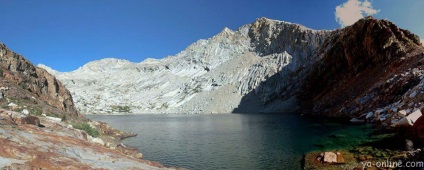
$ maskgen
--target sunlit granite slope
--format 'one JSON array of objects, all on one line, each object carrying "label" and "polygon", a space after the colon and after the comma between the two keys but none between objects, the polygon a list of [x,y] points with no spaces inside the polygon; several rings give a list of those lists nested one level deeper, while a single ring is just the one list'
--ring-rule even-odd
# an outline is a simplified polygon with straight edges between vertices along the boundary
[{"label": "sunlit granite slope", "polygon": [[[261,18],[252,23],[241,27],[235,31],[225,28],[217,35],[209,39],[197,41],[176,55],[167,57],[159,60],[153,59],[147,59],[140,63],[133,63],[129,61],[117,59],[105,59],[91,62],[74,71],[63,73],[55,71],[43,65],[39,65],[47,70],[61,80],[72,93],[77,107],[82,113],[95,114],[144,113],[229,113],[234,111],[239,112],[256,112],[261,111],[268,112],[279,111],[280,107],[264,107],[264,105],[277,101],[282,96],[292,96],[297,90],[295,71],[308,64],[318,46],[323,42],[329,31],[320,31],[312,30],[300,25],[286,22]],[[247,108],[239,106],[243,97],[250,96],[249,101],[251,107]],[[264,84],[265,80],[269,80]]]}]

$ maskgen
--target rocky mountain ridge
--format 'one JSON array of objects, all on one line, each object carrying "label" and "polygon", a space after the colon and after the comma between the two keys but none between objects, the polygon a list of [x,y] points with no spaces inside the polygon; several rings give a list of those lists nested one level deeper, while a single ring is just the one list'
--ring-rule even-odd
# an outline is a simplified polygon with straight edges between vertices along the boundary
[{"label": "rocky mountain ridge", "polygon": [[[70,117],[79,117],[79,113],[75,107],[72,96],[68,90],[64,87],[60,81],[43,69],[36,67],[22,56],[8,49],[4,44],[0,44],[0,65],[2,84],[3,89],[2,96],[5,95],[16,98],[28,98],[32,97],[33,100],[39,100],[45,102],[54,109],[59,109],[57,113],[64,114]],[[14,86],[20,86],[24,92],[29,92],[30,96],[27,94],[22,94],[21,90],[15,90]]]},{"label": "rocky mountain ridge", "polygon": [[[215,113],[246,112],[273,112],[280,111],[280,106],[270,110],[269,107],[264,107],[264,103],[272,103],[282,96],[292,96],[297,86],[291,81],[293,73],[301,67],[305,66],[306,61],[311,60],[316,49],[331,32],[312,30],[300,25],[265,18],[261,18],[252,23],[241,27],[235,31],[225,28],[217,35],[209,39],[197,41],[176,55],[167,57],[159,60],[149,59],[140,63],[134,63],[117,59],[107,59],[91,62],[72,72],[62,73],[53,70],[45,66],[40,65],[58,78],[72,91],[77,107],[82,113],[95,114],[161,113]],[[238,107],[243,97],[251,92],[251,108]],[[272,82],[268,80],[266,85],[260,84],[276,74],[281,75]]]},{"label": "rocky mountain ridge", "polygon": [[[423,48],[418,36],[415,35],[406,30],[401,29],[389,21],[383,20],[376,20],[372,18],[366,18],[359,21],[353,25],[340,30],[333,31],[330,37],[320,48],[317,54],[320,59],[310,70],[303,88],[303,92],[307,99],[311,99],[314,106],[312,110],[326,114],[332,114],[351,115],[362,110],[355,106],[348,104],[355,100],[358,102],[361,95],[367,95],[378,89],[382,89],[381,85],[391,82],[399,75],[405,75],[409,74],[413,75],[420,76],[419,71],[411,72],[416,67],[422,59]],[[392,102],[397,99],[413,86],[410,82],[418,82],[414,78],[408,76],[408,78],[398,85],[386,86],[384,90],[391,94],[380,93],[375,95],[381,98],[378,100],[374,106],[366,102],[360,102],[366,104],[368,108],[378,106],[382,107],[377,103]],[[414,70],[421,70],[418,67]]]},{"label": "rocky mountain ridge", "polygon": [[[52,71],[73,93],[76,99],[77,107],[84,113],[108,114],[149,113],[222,113],[277,112],[290,111],[299,107],[324,115],[354,117],[400,99],[401,96],[419,80],[412,80],[410,76],[400,80],[387,92],[392,94],[374,94],[380,98],[369,106],[361,98],[375,98],[368,95],[381,88],[384,81],[388,81],[390,76],[403,75],[418,62],[423,48],[418,36],[399,28],[391,22],[367,17],[348,27],[332,31],[316,31],[297,24],[263,18],[257,19],[254,23],[245,25],[234,32],[227,28],[217,35],[207,40],[200,40],[175,56],[170,56],[161,60],[151,59],[138,63],[115,59],[108,59],[92,62],[72,72],[64,73]],[[411,72],[411,76],[419,72]]]}]

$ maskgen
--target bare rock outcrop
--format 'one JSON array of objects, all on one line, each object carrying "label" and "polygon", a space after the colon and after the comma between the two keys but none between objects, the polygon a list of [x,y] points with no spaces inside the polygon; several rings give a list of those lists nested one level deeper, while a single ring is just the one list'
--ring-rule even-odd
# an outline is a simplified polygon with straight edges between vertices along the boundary
[{"label": "bare rock outcrop", "polygon": [[[7,110],[0,109],[0,168],[3,169],[176,169],[166,167],[156,162],[141,159],[142,155],[138,150],[117,145],[107,147],[100,145],[98,141],[102,141],[101,139],[93,138],[97,140],[89,140],[90,137],[85,131],[73,128],[64,122],[51,121],[44,117],[37,117]],[[39,126],[40,123],[47,126]]]},{"label": "bare rock outcrop", "polygon": [[[316,113],[320,113],[324,115],[343,116],[353,116],[364,113],[368,113],[369,110],[376,110],[380,107],[384,107],[399,100],[410,88],[415,86],[419,81],[420,68],[423,49],[418,37],[406,30],[401,29],[389,21],[383,20],[378,20],[371,17],[368,17],[360,20],[351,26],[332,32],[330,36],[318,50],[319,61],[312,66],[303,85],[303,91],[304,99],[309,101],[309,107]],[[412,68],[417,68],[414,75]]]},{"label": "bare rock outcrop", "polygon": [[2,71],[2,75],[6,80],[19,86],[24,90],[26,90],[30,92],[40,100],[45,102],[54,107],[62,111],[69,113],[68,116],[77,117],[79,113],[76,109],[71,95],[69,91],[62,84],[62,83],[44,69],[35,67],[35,66],[22,56],[8,49],[4,44],[0,44],[0,68]]}]

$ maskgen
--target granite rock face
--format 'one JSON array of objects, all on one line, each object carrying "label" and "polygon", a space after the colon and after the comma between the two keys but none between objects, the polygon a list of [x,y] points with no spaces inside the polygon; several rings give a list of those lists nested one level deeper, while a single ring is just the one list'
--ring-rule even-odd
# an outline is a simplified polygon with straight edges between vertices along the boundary
[{"label": "granite rock face", "polygon": [[312,30],[300,25],[286,22],[261,18],[252,23],[241,27],[235,31],[225,28],[214,37],[204,40],[199,40],[174,56],[170,56],[160,60],[148,59],[140,63],[133,63],[125,60],[115,59],[105,59],[91,62],[72,72],[63,73],[52,70],[46,66],[40,65],[61,80],[72,93],[78,109],[83,113],[109,114],[148,113],[229,113],[240,107],[241,100],[247,95],[251,96],[251,101],[255,107],[237,110],[243,112],[255,112],[264,110],[264,105],[281,98],[288,98],[294,94],[299,87],[296,83],[294,73],[301,67],[307,67],[307,61],[312,60],[314,52],[330,32]]},{"label": "granite rock face", "polygon": [[[21,87],[22,89],[31,93],[38,100],[44,101],[49,105],[62,111],[68,113],[68,115],[74,117],[78,116],[78,112],[74,105],[72,97],[70,92],[63,86],[61,82],[52,75],[43,69],[36,67],[26,59],[22,56],[8,49],[4,44],[0,44],[0,61],[1,77],[6,81]],[[2,87],[5,88],[10,88],[8,87]]]},{"label": "granite rock face", "polygon": [[421,86],[417,87],[423,79],[424,62],[421,60],[424,50],[419,37],[406,30],[401,29],[389,21],[367,17],[346,28],[329,31],[321,31],[313,30],[297,24],[261,18],[234,31],[226,28],[212,38],[198,41],[176,55],[157,60],[149,59],[139,63],[116,59],[105,59],[91,62],[72,72],[63,73],[52,70],[46,66],[39,65],[58,77],[71,92],[75,99],[76,105],[81,112],[91,114],[184,113],[276,112],[295,110],[301,106],[306,112],[331,116],[347,116],[359,121],[385,122],[398,121],[397,112],[401,110],[414,110],[422,108],[419,100],[422,96]]}]

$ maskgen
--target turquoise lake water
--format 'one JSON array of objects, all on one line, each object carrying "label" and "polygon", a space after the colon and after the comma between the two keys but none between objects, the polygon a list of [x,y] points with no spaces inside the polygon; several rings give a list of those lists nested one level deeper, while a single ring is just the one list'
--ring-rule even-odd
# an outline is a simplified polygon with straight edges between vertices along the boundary
[{"label": "turquoise lake water", "polygon": [[323,120],[318,121],[314,118],[309,118],[294,114],[223,114],[219,115],[133,115],[111,116],[90,115],[86,117],[93,120],[106,122],[118,129],[139,134],[137,137],[129,138],[122,141],[126,145],[139,148],[145,159],[159,162],[168,166],[182,167],[190,169],[208,170],[219,169],[301,169],[301,162],[304,154],[311,151],[354,147],[365,142],[372,140],[371,135],[376,130],[370,125],[352,125],[345,121]]}]

